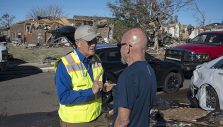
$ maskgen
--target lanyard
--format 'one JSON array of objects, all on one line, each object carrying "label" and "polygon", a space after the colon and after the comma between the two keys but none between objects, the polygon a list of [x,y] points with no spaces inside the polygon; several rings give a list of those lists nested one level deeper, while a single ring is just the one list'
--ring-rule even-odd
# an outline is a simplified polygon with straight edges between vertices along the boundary
[{"label": "lanyard", "polygon": [[85,73],[84,68],[86,68],[86,67],[84,67],[83,63],[81,63],[81,67],[82,73],[84,77],[87,77],[87,75],[89,68],[90,65],[88,65],[88,69],[87,67],[86,72]]},{"label": "lanyard", "polygon": [[[91,66],[90,67],[90,63],[93,63],[91,62],[90,62],[86,65],[89,67],[86,68],[85,66],[81,61],[81,67],[82,73],[84,77],[87,77],[87,74]],[[85,67],[86,69],[86,73],[84,70],[84,69]]]}]

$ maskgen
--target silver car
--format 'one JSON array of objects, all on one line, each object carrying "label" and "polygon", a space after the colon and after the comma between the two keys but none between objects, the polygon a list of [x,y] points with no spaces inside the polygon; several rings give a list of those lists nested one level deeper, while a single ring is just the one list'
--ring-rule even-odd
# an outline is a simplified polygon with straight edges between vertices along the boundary
[{"label": "silver car", "polygon": [[188,96],[191,103],[191,106],[197,107],[198,106],[205,110],[210,110],[208,111],[215,110],[219,110],[219,109],[223,110],[223,56],[220,57],[215,59],[211,61],[197,66],[193,73],[193,75],[191,79],[191,85],[190,89],[188,93],[189,96]]}]

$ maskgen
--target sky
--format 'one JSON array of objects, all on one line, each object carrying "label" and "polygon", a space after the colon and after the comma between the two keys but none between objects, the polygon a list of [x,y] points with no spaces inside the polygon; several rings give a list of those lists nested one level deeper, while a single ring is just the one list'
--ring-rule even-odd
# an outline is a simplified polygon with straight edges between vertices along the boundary
[{"label": "sky", "polygon": [[[6,13],[8,13],[15,16],[14,22],[17,22],[22,21],[26,19],[29,12],[32,8],[42,8],[46,7],[50,5],[56,5],[62,8],[64,13],[65,18],[66,17],[71,18],[75,15],[84,16],[97,16],[108,17],[112,17],[112,13],[108,7],[106,6],[107,2],[113,2],[116,0],[1,0],[0,5],[0,16]],[[223,6],[223,0],[196,0],[198,6],[202,12],[204,12],[207,18],[207,24],[211,23],[222,22],[223,20],[223,9],[222,4]],[[179,22],[182,24],[188,25],[190,24],[195,26],[199,25],[199,22],[198,22],[196,17],[198,16],[192,7],[187,7],[182,9],[177,13]]]}]

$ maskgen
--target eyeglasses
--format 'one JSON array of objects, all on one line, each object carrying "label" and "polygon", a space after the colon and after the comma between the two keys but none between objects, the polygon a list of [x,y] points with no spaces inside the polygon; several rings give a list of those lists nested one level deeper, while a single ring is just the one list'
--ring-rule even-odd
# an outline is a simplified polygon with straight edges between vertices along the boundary
[{"label": "eyeglasses", "polygon": [[87,42],[87,43],[89,46],[93,44],[97,44],[97,38],[94,39],[90,41],[83,40],[86,42]]},{"label": "eyeglasses", "polygon": [[116,45],[120,48],[125,45],[127,44],[125,43],[119,43]]},{"label": "eyeglasses", "polygon": [[119,43],[116,45],[120,48],[125,45],[130,45],[128,46],[132,47],[132,45],[125,43]]},{"label": "eyeglasses", "polygon": [[90,41],[85,41],[89,44],[88,45],[96,44],[98,42],[96,41],[98,40],[94,39]]}]

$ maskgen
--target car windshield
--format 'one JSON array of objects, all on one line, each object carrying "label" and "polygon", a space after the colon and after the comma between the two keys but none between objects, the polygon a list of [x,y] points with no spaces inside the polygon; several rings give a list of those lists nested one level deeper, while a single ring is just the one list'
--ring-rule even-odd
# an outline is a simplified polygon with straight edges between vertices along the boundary
[{"label": "car windshield", "polygon": [[201,34],[197,36],[193,39],[192,38],[191,43],[203,44],[214,45],[219,45],[223,44],[223,34],[209,33],[203,33],[205,34]]}]

